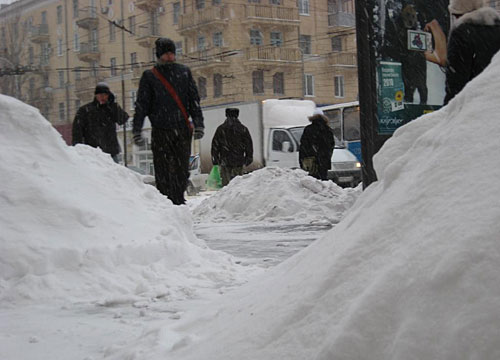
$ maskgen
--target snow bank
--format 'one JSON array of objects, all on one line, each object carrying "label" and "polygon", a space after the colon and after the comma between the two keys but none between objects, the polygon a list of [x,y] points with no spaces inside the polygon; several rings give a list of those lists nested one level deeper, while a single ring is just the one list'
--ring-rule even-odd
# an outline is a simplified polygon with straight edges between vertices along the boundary
[{"label": "snow bank", "polygon": [[321,181],[309,176],[302,170],[295,170],[280,168],[264,168],[246,175],[234,178],[228,185],[209,198],[205,199],[193,212],[194,219],[201,222],[220,221],[299,221],[303,223],[320,222],[337,223],[342,218],[344,213],[354,202],[361,192],[361,186],[355,189],[343,189],[330,181]]},{"label": "snow bank", "polygon": [[50,297],[65,301],[97,301],[104,304],[156,297],[182,298],[197,288],[210,287],[217,283],[234,280],[235,270],[229,257],[206,249],[204,244],[193,236],[190,212],[186,206],[176,207],[153,187],[142,183],[139,175],[113,162],[108,155],[87,146],[67,147],[55,129],[39,114],[38,110],[6,96],[0,95],[0,215],[0,298],[1,302],[39,301]]},{"label": "snow bank", "polygon": [[499,148],[500,128],[499,113],[500,55],[496,55],[491,66],[469,84],[447,107],[412,122],[397,131],[374,160],[379,180],[365,191],[341,222],[324,237],[255,282],[232,293],[211,312],[193,316],[193,321],[177,328],[178,332],[185,335],[173,344],[164,342],[160,351],[172,350],[164,357],[156,356],[158,349],[147,348],[148,359],[298,359],[332,360],[469,359],[496,360],[500,358],[500,183]]}]

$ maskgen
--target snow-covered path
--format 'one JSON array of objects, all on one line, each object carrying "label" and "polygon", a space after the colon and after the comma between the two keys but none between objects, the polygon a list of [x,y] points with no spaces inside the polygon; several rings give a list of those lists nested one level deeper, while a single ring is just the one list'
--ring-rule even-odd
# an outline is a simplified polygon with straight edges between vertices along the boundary
[{"label": "snow-covered path", "polygon": [[305,224],[284,222],[280,223],[272,223],[252,222],[250,223],[205,223],[195,224],[194,229],[197,237],[206,241],[207,245],[214,250],[222,250],[234,256],[243,265],[253,264],[268,268],[278,264],[310,244],[332,228],[332,224]]}]

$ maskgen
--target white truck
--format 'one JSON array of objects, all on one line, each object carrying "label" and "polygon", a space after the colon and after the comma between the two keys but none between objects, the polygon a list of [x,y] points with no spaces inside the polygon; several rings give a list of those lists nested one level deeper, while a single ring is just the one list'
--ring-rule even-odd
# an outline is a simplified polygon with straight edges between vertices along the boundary
[{"label": "white truck", "polygon": [[[211,143],[217,127],[225,121],[225,108],[234,107],[240,110],[239,119],[248,128],[253,140],[254,160],[248,169],[255,169],[267,166],[293,168],[299,168],[298,154],[301,137],[305,126],[310,124],[308,117],[312,115],[316,106],[314,102],[309,100],[283,100],[271,99],[262,101],[227,105],[208,108],[203,110],[205,122],[205,135],[200,141],[198,150],[200,155],[202,173],[209,173],[212,167],[211,154]],[[355,186],[361,181],[361,165],[356,157],[336,139],[336,146],[332,158],[332,169],[328,174],[329,178],[340,185]]]}]

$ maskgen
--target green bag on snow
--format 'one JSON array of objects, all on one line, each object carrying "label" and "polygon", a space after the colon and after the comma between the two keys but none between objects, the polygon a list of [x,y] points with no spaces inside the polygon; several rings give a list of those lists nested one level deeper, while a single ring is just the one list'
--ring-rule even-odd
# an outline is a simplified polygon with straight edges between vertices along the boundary
[{"label": "green bag on snow", "polygon": [[214,165],[207,179],[206,186],[207,184],[207,189],[212,190],[216,190],[222,188],[222,183],[220,175],[219,167],[218,165]]}]

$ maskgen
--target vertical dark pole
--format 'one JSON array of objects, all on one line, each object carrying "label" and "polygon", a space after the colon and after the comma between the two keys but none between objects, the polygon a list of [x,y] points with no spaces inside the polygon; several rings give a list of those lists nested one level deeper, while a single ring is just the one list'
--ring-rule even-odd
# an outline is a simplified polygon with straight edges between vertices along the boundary
[{"label": "vertical dark pole", "polygon": [[[122,100],[122,108],[125,112],[126,103],[125,98],[125,85],[124,74],[126,66],[125,67],[126,62],[125,47],[125,32],[124,28],[125,24],[124,15],[124,7],[123,0],[121,0],[121,23],[122,45],[122,65],[121,78]],[[127,134],[126,136],[128,118],[123,125],[123,159],[124,165],[126,168],[128,164],[127,161]]]},{"label": "vertical dark pole", "polygon": [[375,154],[390,136],[378,135],[377,102],[376,65],[375,51],[373,46],[375,40],[373,18],[373,10],[376,5],[373,0],[356,0],[356,22],[357,44],[358,66],[358,81],[360,109],[361,146],[363,162],[362,167],[363,188],[365,188],[373,182],[377,181],[377,177],[373,165],[372,159]]}]

